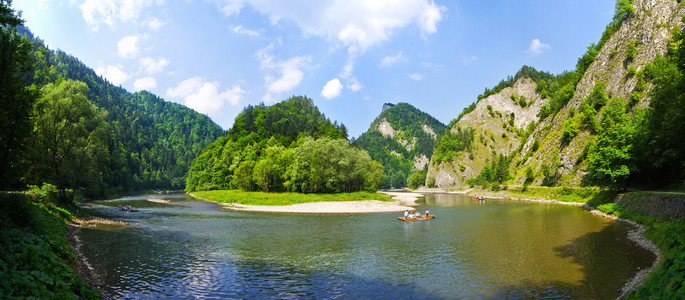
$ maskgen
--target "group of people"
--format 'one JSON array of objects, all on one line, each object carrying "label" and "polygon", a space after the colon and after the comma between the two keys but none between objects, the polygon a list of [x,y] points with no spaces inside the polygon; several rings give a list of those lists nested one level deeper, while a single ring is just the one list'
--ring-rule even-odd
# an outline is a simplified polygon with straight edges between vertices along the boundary
[{"label": "group of people", "polygon": [[424,216],[427,217],[430,215],[430,211],[428,209],[425,211],[425,215],[422,215],[418,210],[416,211],[410,212],[409,210],[405,210],[404,217],[406,219],[416,219],[420,218]]},{"label": "group of people", "polygon": [[124,206],[120,205],[118,205],[119,209],[119,210],[124,211],[130,211],[134,209],[129,205]]},{"label": "group of people", "polygon": [[474,196],[473,198],[476,204],[484,204],[485,202],[485,198],[482,196]]}]

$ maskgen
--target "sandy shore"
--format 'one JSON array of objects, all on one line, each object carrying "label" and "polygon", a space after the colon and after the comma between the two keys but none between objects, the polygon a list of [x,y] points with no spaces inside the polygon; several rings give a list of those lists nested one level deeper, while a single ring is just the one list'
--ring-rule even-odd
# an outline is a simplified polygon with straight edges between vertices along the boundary
[{"label": "sandy shore", "polygon": [[358,201],[341,201],[319,202],[315,202],[281,206],[260,206],[236,204],[220,204],[224,207],[233,210],[267,212],[292,213],[361,213],[384,212],[399,212],[407,210],[415,210],[411,207],[402,205],[398,202],[384,202],[376,200],[362,200]]},{"label": "sandy shore", "polygon": [[382,212],[401,212],[407,210],[414,210],[415,201],[425,195],[417,193],[393,192],[382,192],[394,198],[395,202],[385,202],[377,200],[338,201],[316,202],[279,206],[246,205],[233,203],[220,203],[221,206],[233,210],[246,211],[267,212],[290,213],[367,213]]}]

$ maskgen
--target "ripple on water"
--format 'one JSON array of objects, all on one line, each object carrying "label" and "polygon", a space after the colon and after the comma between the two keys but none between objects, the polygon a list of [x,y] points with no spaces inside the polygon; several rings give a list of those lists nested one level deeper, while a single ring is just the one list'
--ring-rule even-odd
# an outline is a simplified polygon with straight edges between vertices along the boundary
[{"label": "ripple on water", "polygon": [[600,218],[586,214],[579,208],[497,201],[489,201],[484,205],[475,205],[468,199],[441,195],[426,199],[426,206],[438,217],[434,220],[419,222],[398,222],[394,213],[351,215],[291,215],[221,211],[212,203],[194,201],[180,197],[171,199],[170,203],[146,201],[146,196],[106,201],[88,209],[116,215],[117,203],[140,201],[141,213],[122,215],[136,224],[120,230],[85,229],[80,232],[84,252],[115,298],[155,298],[246,299],[263,298],[295,299],[304,298],[490,298],[615,298],[615,290],[637,266],[651,264],[629,242],[621,238],[624,228],[609,226]]}]

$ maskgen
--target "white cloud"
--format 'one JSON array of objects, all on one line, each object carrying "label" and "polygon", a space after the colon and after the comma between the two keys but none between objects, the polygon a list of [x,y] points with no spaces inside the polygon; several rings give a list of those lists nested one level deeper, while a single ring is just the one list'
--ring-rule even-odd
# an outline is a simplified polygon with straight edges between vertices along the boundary
[{"label": "white cloud", "polygon": [[220,93],[219,88],[220,84],[217,82],[211,82],[205,81],[200,77],[194,77],[182,81],[178,86],[167,89],[166,96],[170,98],[183,99],[183,104],[201,113],[210,114],[218,113],[226,102],[233,106],[237,106],[242,98],[245,91],[237,85],[233,85],[232,88]]},{"label": "white cloud", "polygon": [[338,78],[334,78],[326,83],[321,92],[322,96],[328,99],[331,99],[339,96],[341,92],[343,87],[339,79]]},{"label": "white cloud", "polygon": [[362,89],[363,87],[356,77],[352,77],[348,79],[349,82],[346,87],[354,92],[356,92]]},{"label": "white cloud", "polygon": [[168,60],[164,58],[159,58],[146,57],[139,59],[140,67],[145,73],[150,74],[158,73],[163,71],[163,68],[169,64]]},{"label": "white cloud", "polygon": [[111,27],[114,27],[117,21],[125,23],[135,21],[140,17],[140,13],[146,8],[155,4],[159,5],[163,3],[163,0],[85,0],[81,6],[82,16],[84,19],[91,27],[95,31],[99,30],[99,26],[103,23]]},{"label": "white cloud", "polygon": [[231,27],[231,30],[235,33],[241,35],[246,35],[252,37],[258,37],[262,34],[260,33],[262,32],[248,29],[241,25],[239,25]]},{"label": "white cloud", "polygon": [[424,76],[424,75],[418,73],[414,73],[409,75],[410,79],[417,81],[419,81],[423,80]]},{"label": "white cloud", "polygon": [[[337,46],[347,47],[348,55],[348,61],[339,76],[347,88],[353,91],[358,91],[362,89],[362,85],[352,72],[356,58],[369,48],[390,39],[394,31],[413,24],[419,28],[422,37],[437,32],[439,22],[444,19],[447,11],[446,7],[438,4],[433,0],[378,1],[358,0],[334,1],[314,1],[304,0],[282,1],[248,0],[210,0],[216,3],[221,11],[228,16],[239,13],[247,5],[268,18],[274,25],[283,22],[291,23],[298,27],[305,36],[316,36],[321,37]],[[300,68],[295,68],[288,78],[294,83],[299,76],[294,76]],[[270,76],[267,81],[274,84],[270,88],[278,88],[277,80]],[[264,96],[268,100],[273,100],[272,94]]]},{"label": "white cloud", "polygon": [[399,62],[406,61],[407,61],[407,58],[401,53],[403,52],[399,52],[397,55],[393,56],[387,56],[382,59],[380,65],[380,67],[390,67]]},{"label": "white cloud", "polygon": [[533,39],[529,47],[529,50],[532,54],[537,55],[541,54],[546,51],[550,49],[550,45],[548,44],[543,43],[538,39]]},{"label": "white cloud", "polygon": [[246,3],[259,12],[269,17],[272,23],[277,23],[283,20],[293,21],[306,35],[321,36],[333,41],[341,42],[351,52],[363,52],[369,47],[389,39],[394,30],[415,23],[420,29],[422,35],[436,33],[437,25],[444,17],[446,7],[438,5],[432,0],[380,1],[357,0],[337,1],[310,1],[306,0],[284,1],[242,0],[214,0],[220,8],[227,15],[237,14]]},{"label": "white cloud", "polygon": [[272,50],[273,44],[255,53],[260,62],[260,66],[262,70],[266,70],[265,81],[267,88],[267,94],[263,98],[264,103],[272,103],[275,99],[275,95],[292,90],[301,82],[304,77],[304,73],[301,69],[307,66],[312,59],[308,56],[299,56],[283,61],[279,60],[267,51]]},{"label": "white cloud", "polygon": [[150,18],[149,18],[145,21],[145,25],[149,28],[154,31],[157,31],[167,23],[153,17]]},{"label": "white cloud", "polygon": [[149,91],[157,87],[157,83],[154,77],[144,77],[144,78],[140,78],[135,81],[134,84],[134,89],[137,91],[145,90]]},{"label": "white cloud", "polygon": [[353,75],[354,65],[357,55],[351,55],[348,59],[340,75],[344,79],[347,81],[347,88],[355,92],[361,90],[363,87],[356,77]]},{"label": "white cloud", "polygon": [[126,36],[119,41],[117,45],[118,49],[118,53],[120,57],[125,58],[131,58],[135,57],[138,53],[138,48],[137,44],[140,38],[136,36]]},{"label": "white cloud", "polygon": [[243,8],[244,4],[244,0],[218,0],[216,1],[220,8],[223,13],[228,16],[239,13],[242,8]]},{"label": "white cloud", "polygon": [[437,24],[442,20],[443,16],[446,11],[446,7],[442,6],[436,6],[433,1],[432,5],[427,5],[421,12],[418,22],[423,34],[427,33],[430,34],[437,32]]},{"label": "white cloud", "polygon": [[130,75],[124,72],[120,66],[109,65],[105,67],[99,66],[101,67],[96,68],[95,72],[99,75],[105,78],[111,83],[116,86],[121,84],[130,78]]}]

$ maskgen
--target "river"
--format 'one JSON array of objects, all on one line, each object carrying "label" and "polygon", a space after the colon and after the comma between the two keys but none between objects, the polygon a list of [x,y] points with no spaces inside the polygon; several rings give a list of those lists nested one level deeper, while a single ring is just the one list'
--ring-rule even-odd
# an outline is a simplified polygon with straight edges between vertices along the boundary
[{"label": "river", "polygon": [[[641,268],[649,268],[655,256],[627,239],[626,233],[630,226],[590,214],[575,206],[492,200],[477,203],[465,196],[441,194],[428,195],[418,208],[422,210],[430,209],[437,219],[415,222],[401,222],[396,219],[397,213],[345,214],[338,215],[238,212],[226,210],[213,203],[194,200],[183,194],[169,195],[145,195],[93,202],[85,208],[93,214],[130,222],[123,227],[101,225],[80,230],[81,251],[106,286],[105,294],[112,298],[290,299],[313,298],[372,299],[405,297],[424,299],[482,299],[573,298],[609,299],[618,296],[617,290]],[[139,212],[117,211],[118,204],[135,206]],[[169,200],[152,202],[151,198]]]}]

